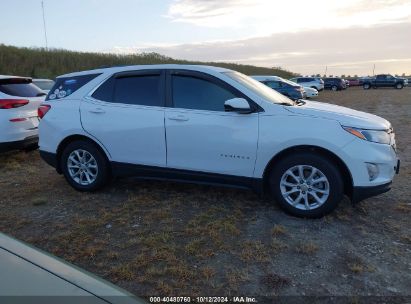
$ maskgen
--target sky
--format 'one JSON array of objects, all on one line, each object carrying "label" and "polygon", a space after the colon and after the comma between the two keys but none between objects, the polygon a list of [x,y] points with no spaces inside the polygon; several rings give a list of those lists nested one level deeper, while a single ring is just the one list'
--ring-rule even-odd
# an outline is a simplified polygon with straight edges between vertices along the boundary
[{"label": "sky", "polygon": [[[251,64],[268,67],[280,67],[304,75],[318,74],[345,75],[372,75],[375,64],[375,73],[411,74],[411,0],[288,0],[284,1],[266,0],[44,0],[48,46],[52,48],[60,48],[73,50],[124,54],[147,52],[154,52],[180,59]],[[45,47],[45,41],[41,5],[41,0],[0,0],[1,13],[0,24],[0,44],[30,47]]]}]

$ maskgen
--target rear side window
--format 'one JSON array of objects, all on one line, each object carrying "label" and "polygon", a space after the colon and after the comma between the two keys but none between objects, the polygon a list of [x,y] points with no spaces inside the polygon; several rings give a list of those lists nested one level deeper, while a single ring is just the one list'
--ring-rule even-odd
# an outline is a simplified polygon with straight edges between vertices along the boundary
[{"label": "rear side window", "polygon": [[155,106],[163,106],[162,89],[161,78],[160,74],[142,74],[140,75],[118,76],[113,76],[101,85],[92,95],[92,97],[98,100],[114,103],[132,104],[136,105]]},{"label": "rear side window", "polygon": [[173,103],[175,108],[192,109],[214,111],[225,111],[224,106],[225,101],[236,97],[233,93],[222,87],[210,81],[196,77],[186,76],[180,76],[174,75],[172,79]]},{"label": "rear side window", "polygon": [[8,79],[0,79],[0,92],[4,93],[11,96],[26,97],[37,97],[47,95],[36,86],[31,83],[31,79],[21,78],[10,78]]},{"label": "rear side window", "polygon": [[114,102],[119,103],[150,106],[162,106],[161,82],[160,75],[144,75],[140,76],[134,76],[118,78],[115,79],[114,92],[113,96]]},{"label": "rear side window", "polygon": [[57,78],[55,83],[53,87],[50,91],[46,99],[47,100],[51,100],[60,99],[69,96],[89,82],[101,74],[89,74],[87,75],[76,76],[70,77],[65,77]]}]

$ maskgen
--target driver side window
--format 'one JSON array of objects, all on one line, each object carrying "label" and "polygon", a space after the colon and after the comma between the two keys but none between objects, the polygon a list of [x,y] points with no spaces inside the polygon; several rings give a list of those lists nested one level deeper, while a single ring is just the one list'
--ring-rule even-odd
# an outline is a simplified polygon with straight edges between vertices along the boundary
[{"label": "driver side window", "polygon": [[193,109],[197,110],[220,111],[225,111],[224,106],[225,101],[237,97],[235,94],[215,83],[204,79],[191,76],[173,75],[172,78],[172,97],[174,108]]},{"label": "driver side window", "polygon": [[278,89],[282,87],[281,83],[277,81],[269,81],[265,83],[267,84],[266,85],[271,88],[274,89]]}]

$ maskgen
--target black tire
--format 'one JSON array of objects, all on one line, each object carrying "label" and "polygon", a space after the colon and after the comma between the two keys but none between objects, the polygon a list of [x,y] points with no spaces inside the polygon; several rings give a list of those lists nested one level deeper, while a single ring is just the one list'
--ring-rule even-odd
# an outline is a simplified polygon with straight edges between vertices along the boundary
[{"label": "black tire", "polygon": [[[269,177],[269,186],[273,197],[282,209],[293,216],[308,218],[318,218],[328,214],[334,210],[342,199],[344,194],[343,191],[344,187],[342,178],[336,165],[328,158],[320,155],[307,152],[299,152],[288,156],[280,160],[271,171]],[[288,203],[281,193],[280,183],[284,173],[291,168],[299,165],[311,166],[321,171],[328,180],[329,186],[329,192],[328,197],[324,203],[315,209],[306,210],[297,208]]]},{"label": "black tire", "polygon": [[[83,140],[78,140],[70,143],[65,147],[61,155],[60,164],[63,174],[67,181],[74,189],[85,192],[89,191],[95,191],[102,188],[108,181],[110,176],[108,162],[105,156],[95,144],[89,141]],[[69,172],[68,163],[68,158],[72,152],[80,149],[86,151],[94,157],[97,167],[97,171],[95,179],[92,183],[85,185],[80,184],[72,178]]]},{"label": "black tire", "polygon": [[331,88],[332,91],[338,91],[338,87],[335,85],[334,84]]},{"label": "black tire", "polygon": [[364,84],[363,85],[363,89],[367,90],[371,88],[371,85],[367,83],[366,83]]},{"label": "black tire", "polygon": [[395,86],[396,89],[401,89],[405,86],[401,83],[397,83]]}]

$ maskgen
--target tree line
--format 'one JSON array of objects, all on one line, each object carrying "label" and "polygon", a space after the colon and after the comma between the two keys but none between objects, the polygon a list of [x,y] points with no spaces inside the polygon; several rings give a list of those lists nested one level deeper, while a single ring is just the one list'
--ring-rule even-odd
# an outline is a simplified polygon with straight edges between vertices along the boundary
[{"label": "tree line", "polygon": [[170,58],[157,53],[126,54],[128,55],[101,53],[81,52],[58,49],[31,48],[8,46],[0,43],[0,74],[5,75],[29,76],[35,78],[47,78],[54,79],[56,76],[72,72],[112,66],[127,65],[166,64],[198,64],[218,66],[238,71],[248,75],[258,74],[269,75],[274,75],[286,78],[291,78],[294,74],[279,67],[271,68],[260,67],[256,66],[231,63],[189,61]]}]

